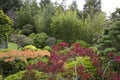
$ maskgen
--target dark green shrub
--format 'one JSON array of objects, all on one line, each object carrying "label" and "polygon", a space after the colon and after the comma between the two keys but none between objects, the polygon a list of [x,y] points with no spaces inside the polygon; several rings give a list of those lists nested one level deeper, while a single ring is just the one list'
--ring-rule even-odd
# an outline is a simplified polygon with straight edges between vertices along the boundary
[{"label": "dark green shrub", "polygon": [[41,33],[36,34],[34,40],[33,41],[35,46],[39,48],[43,48],[46,44],[45,42],[48,37],[46,33],[43,32]]},{"label": "dark green shrub", "polygon": [[22,33],[26,35],[28,35],[33,32],[34,32],[34,27],[30,24],[25,24],[27,25],[23,26]]},{"label": "dark green shrub", "polygon": [[11,62],[4,62],[3,59],[0,59],[0,75],[1,73],[4,79],[5,77],[15,73],[19,71],[20,71],[20,69],[16,67],[15,63]]},{"label": "dark green shrub", "polygon": [[115,20],[110,24],[106,26],[108,27],[104,29],[104,31],[103,35],[99,38],[98,43],[98,47],[97,45],[99,52],[97,52],[103,55],[107,55],[108,52],[112,52],[118,54],[119,54],[120,50],[120,36],[119,38],[120,34],[120,30],[119,32],[120,28],[120,20]]}]

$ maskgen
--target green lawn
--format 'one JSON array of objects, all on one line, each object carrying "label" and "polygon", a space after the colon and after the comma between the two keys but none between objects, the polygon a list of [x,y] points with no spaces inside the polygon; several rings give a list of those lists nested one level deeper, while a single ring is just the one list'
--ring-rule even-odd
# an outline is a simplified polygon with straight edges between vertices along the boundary
[{"label": "green lawn", "polygon": [[17,49],[18,47],[18,45],[14,43],[10,42],[8,42],[8,49]]}]

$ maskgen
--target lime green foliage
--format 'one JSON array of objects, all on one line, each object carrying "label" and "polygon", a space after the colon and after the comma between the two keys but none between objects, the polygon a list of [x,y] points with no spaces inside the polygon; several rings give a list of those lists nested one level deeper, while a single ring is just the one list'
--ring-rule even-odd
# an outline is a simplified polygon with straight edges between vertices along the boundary
[{"label": "lime green foliage", "polygon": [[45,73],[37,71],[35,71],[35,76],[37,79],[38,80],[47,80],[48,78],[48,77]]},{"label": "lime green foliage", "polygon": [[[6,80],[24,80],[22,79],[25,74],[26,70],[25,71],[21,71],[19,72],[9,76],[4,79]],[[45,80],[46,76],[47,77],[44,73],[34,70],[35,72],[35,76],[37,79],[38,80],[43,79],[41,80]]]},{"label": "lime green foliage", "polygon": [[57,39],[56,43],[58,43],[58,44],[62,42],[65,42],[61,39]]},{"label": "lime green foliage", "polygon": [[77,57],[75,58],[76,60],[71,61],[65,64],[64,68],[67,69],[74,68],[76,63],[76,66],[83,66],[87,69],[88,69],[89,72],[94,73],[95,71],[95,69],[92,63],[93,62],[91,62],[89,57]]},{"label": "lime green foliage", "polygon": [[21,71],[17,73],[9,76],[5,78],[7,79],[4,80],[22,80],[22,78],[23,74],[27,71]]},{"label": "lime green foliage", "polygon": [[34,46],[32,45],[28,45],[24,47],[23,50],[27,50],[36,51],[38,49]]},{"label": "lime green foliage", "polygon": [[61,54],[66,54],[70,49],[71,48],[66,48],[61,50],[60,51]]},{"label": "lime green foliage", "polygon": [[[11,26],[13,25],[13,21],[5,14],[4,14],[2,10],[0,10],[0,38],[3,40],[7,40],[8,39],[8,35],[12,30]],[[1,39],[0,41],[1,43]]]},{"label": "lime green foliage", "polygon": [[89,46],[91,45],[86,42],[82,40],[77,40],[76,42],[80,44],[80,46],[85,47],[91,47]]},{"label": "lime green foliage", "polygon": [[0,75],[0,80],[2,80],[2,75]]},{"label": "lime green foliage", "polygon": [[33,61],[33,59],[29,61],[29,64],[36,64],[41,61],[42,62],[47,63],[49,59],[48,57],[39,57],[35,58]]},{"label": "lime green foliage", "polygon": [[95,52],[97,53],[98,49],[96,46],[90,46],[92,47],[88,47],[90,48]]},{"label": "lime green foliage", "polygon": [[19,46],[15,43],[9,42],[8,44],[8,48],[11,49],[17,49],[18,47]]},{"label": "lime green foliage", "polygon": [[52,51],[52,48],[50,46],[46,46],[42,49],[45,50]]},{"label": "lime green foliage", "polygon": [[5,14],[4,14],[2,10],[0,10],[0,24],[2,25],[6,24],[11,25],[13,25],[13,21]]}]

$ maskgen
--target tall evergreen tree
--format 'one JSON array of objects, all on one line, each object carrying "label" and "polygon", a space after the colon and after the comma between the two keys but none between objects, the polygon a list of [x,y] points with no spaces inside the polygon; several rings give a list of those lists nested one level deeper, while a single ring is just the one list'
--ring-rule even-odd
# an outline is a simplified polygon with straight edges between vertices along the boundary
[{"label": "tall evergreen tree", "polygon": [[72,10],[78,10],[78,6],[76,0],[74,0],[70,6],[69,8]]},{"label": "tall evergreen tree", "polygon": [[13,8],[15,10],[19,9],[22,4],[22,0],[0,0],[0,9],[2,9],[5,13],[9,10]]},{"label": "tall evergreen tree", "polygon": [[88,13],[91,17],[92,18],[94,17],[92,16],[96,13],[101,11],[101,0],[85,0],[86,4],[85,2],[84,9],[84,17],[87,17]]},{"label": "tall evergreen tree", "polygon": [[40,5],[41,8],[43,8],[47,7],[47,5],[51,4],[51,0],[41,0]]},{"label": "tall evergreen tree", "polygon": [[113,19],[120,18],[120,8],[116,8],[116,12],[115,10],[111,15],[111,19]]}]

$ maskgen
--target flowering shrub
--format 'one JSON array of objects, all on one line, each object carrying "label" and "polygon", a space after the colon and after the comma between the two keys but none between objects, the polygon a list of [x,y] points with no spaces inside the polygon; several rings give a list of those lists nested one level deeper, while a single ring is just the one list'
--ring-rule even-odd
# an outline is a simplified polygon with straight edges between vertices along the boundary
[{"label": "flowering shrub", "polygon": [[[48,74],[49,77],[48,80],[57,80],[59,75],[59,78],[65,80],[67,79],[72,80],[73,78],[77,80],[81,79],[82,80],[105,80],[116,80],[120,79],[119,76],[120,76],[117,71],[116,71],[111,67],[110,69],[109,61],[109,60],[104,57],[99,55],[99,54],[94,53],[94,51],[90,48],[81,47],[78,43],[75,43],[73,44],[69,47],[67,43],[63,42],[58,44],[53,47],[53,50],[50,57],[49,58],[48,62],[41,62],[41,61],[36,64],[31,65],[27,67],[28,71],[34,69],[45,73]],[[68,48],[70,49],[65,53],[67,54],[61,54],[60,51],[65,49]],[[120,61],[120,60],[119,56],[114,56],[113,61]],[[110,78],[110,74],[116,75]],[[110,70],[112,70],[114,71],[110,73]],[[107,61],[102,61],[106,59]],[[109,66],[102,65],[105,64]],[[111,53],[110,56],[112,56]],[[109,71],[108,69],[109,67]]]},{"label": "flowering shrub", "polygon": [[[49,53],[49,56],[46,61],[41,61],[33,63],[26,67],[27,70],[25,74],[22,75],[24,75],[23,80],[39,80],[42,78],[36,78],[35,75],[34,70],[36,70],[43,73],[47,75],[46,79],[45,80],[74,80],[72,79],[79,80],[120,80],[120,72],[119,68],[120,62],[120,56],[114,55],[112,54],[114,53],[108,53],[108,56],[100,56],[100,55],[95,53],[91,48],[88,48],[82,47],[77,43],[72,44],[69,48],[69,45],[67,43],[63,42],[54,46],[52,51],[50,55]],[[69,49],[66,52],[66,54],[61,54],[61,50],[65,50],[63,49]],[[31,58],[30,56],[26,57],[25,55],[21,57],[30,58]],[[32,57],[32,58],[36,58],[33,54]],[[32,52],[30,53],[28,50],[27,54],[28,53],[31,54]],[[25,59],[20,59],[23,60]],[[118,66],[113,66],[116,65]],[[43,80],[45,79],[41,79]]]}]

